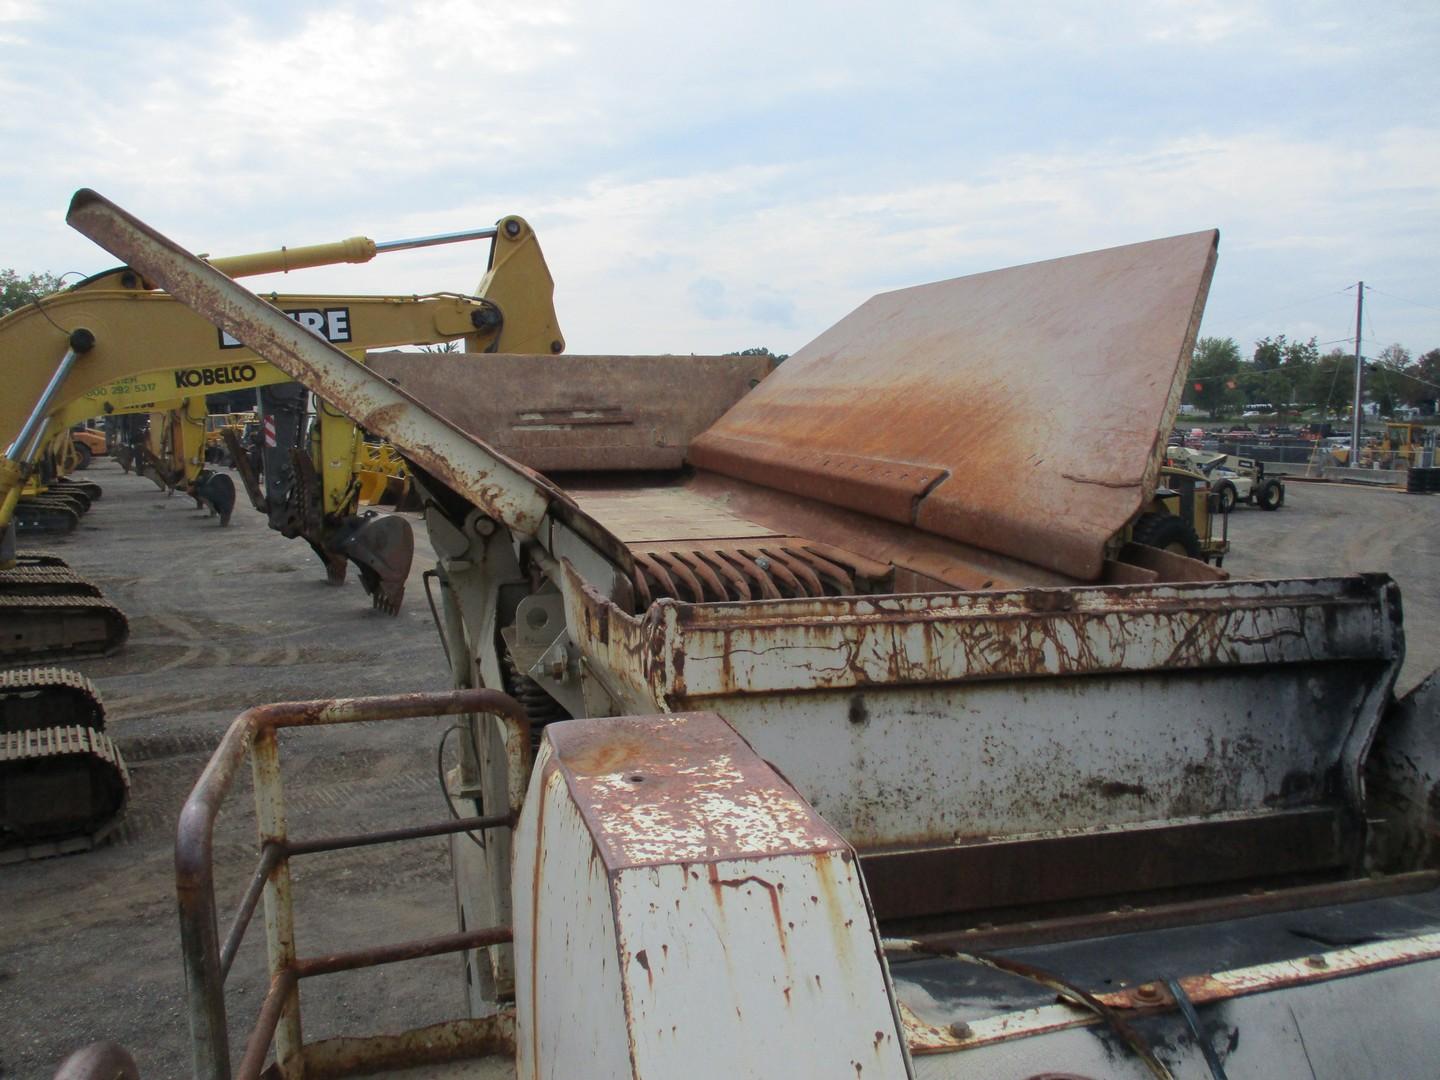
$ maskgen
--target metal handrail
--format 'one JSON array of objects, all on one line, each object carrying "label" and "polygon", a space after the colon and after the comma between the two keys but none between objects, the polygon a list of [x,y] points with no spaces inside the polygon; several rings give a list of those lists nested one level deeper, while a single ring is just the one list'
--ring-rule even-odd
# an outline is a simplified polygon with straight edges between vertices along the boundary
[{"label": "metal handrail", "polygon": [[[207,1080],[231,1080],[224,984],[240,943],[262,895],[265,901],[270,975],[270,986],[240,1064],[240,1078],[257,1077],[273,1040],[280,1072],[291,1079],[303,1075],[303,1045],[300,1035],[298,983],[303,977],[509,942],[509,927],[495,927],[314,958],[296,956],[288,860],[295,855],[461,832],[514,827],[530,769],[530,725],[523,707],[510,696],[488,688],[457,691],[275,704],[248,709],[233,721],[192,791],[180,815],[176,845],[176,879],[195,1076]],[[492,714],[504,724],[509,777],[507,813],[369,833],[292,843],[286,832],[276,734],[279,729],[465,714]],[[251,758],[261,850],[258,863],[222,948],[220,941],[214,887],[214,822],[247,754]]]}]

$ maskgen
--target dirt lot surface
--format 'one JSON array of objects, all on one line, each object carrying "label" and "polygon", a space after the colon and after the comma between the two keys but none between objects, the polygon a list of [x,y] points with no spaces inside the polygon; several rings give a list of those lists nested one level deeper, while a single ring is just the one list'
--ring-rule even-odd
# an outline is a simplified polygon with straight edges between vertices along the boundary
[{"label": "dirt lot surface", "polygon": [[[357,581],[333,590],[304,542],[283,540],[244,504],[224,531],[181,496],[170,498],[106,460],[82,475],[103,484],[106,492],[73,537],[43,545],[58,551],[130,615],[131,639],[119,655],[75,665],[99,686],[133,779],[132,805],[117,842],[97,852],[0,868],[0,1077],[48,1077],[67,1052],[97,1038],[114,1038],[134,1051],[145,1079],[189,1077],[189,1051],[173,887],[172,846],[176,812],[231,718],[250,704],[446,688],[449,678],[419,581],[432,556],[422,528],[417,528],[417,557],[404,608],[397,619],[373,614]],[[1277,514],[1242,507],[1230,520],[1235,551],[1226,566],[1236,576],[1302,576],[1384,569],[1401,581],[1410,643],[1403,688],[1440,664],[1440,498],[1296,483]],[[436,746],[445,723],[429,719],[411,726],[376,726],[293,735],[282,742],[292,832],[312,836],[433,820],[445,816],[436,778]],[[439,841],[310,857],[297,865],[300,947],[304,954],[454,930],[445,842]],[[400,1028],[461,1014],[463,1004],[456,958],[443,958],[309,981],[304,996],[306,1038]],[[223,926],[253,863],[254,833],[247,772],[216,830]],[[229,979],[233,1040],[254,1014],[264,985],[263,936],[256,925]]]},{"label": "dirt lot surface", "polygon": [[[229,722],[247,706],[275,701],[449,689],[449,676],[419,578],[434,560],[422,525],[416,531],[417,555],[402,612],[394,618],[374,613],[354,571],[343,588],[327,587],[321,565],[303,541],[282,539],[243,501],[225,530],[181,495],[170,497],[109,461],[98,461],[80,476],[103,484],[104,494],[71,537],[43,542],[101,588],[130,617],[131,639],[118,655],[72,664],[100,687],[110,728],[130,768],[133,800],[116,842],[95,852],[0,868],[0,1076],[48,1078],[67,1052],[97,1038],[114,1038],[133,1051],[145,1079],[191,1076],[174,895],[173,840],[178,810]],[[286,734],[281,741],[291,833],[315,837],[445,818],[436,775],[436,746],[445,723],[432,721]],[[303,948],[311,953],[453,931],[454,917],[445,841],[430,841],[314,856],[297,863],[296,894]],[[306,1037],[340,1033],[349,1015],[379,1013],[393,1029],[461,1015],[463,1000],[455,956],[315,980],[314,1005],[306,991]],[[216,828],[222,932],[253,866],[255,829],[247,768]],[[265,988],[263,922],[257,918],[229,980],[232,1015],[247,1028]]]},{"label": "dirt lot surface", "polygon": [[1407,644],[1406,660],[1396,687],[1402,695],[1440,665],[1440,499],[1432,495],[1413,495],[1387,488],[1287,481],[1286,502],[1279,511],[1269,512],[1242,505],[1229,517],[1233,552],[1223,564],[1232,576],[1249,578],[1323,576],[1382,571],[1394,577],[1401,589]]}]

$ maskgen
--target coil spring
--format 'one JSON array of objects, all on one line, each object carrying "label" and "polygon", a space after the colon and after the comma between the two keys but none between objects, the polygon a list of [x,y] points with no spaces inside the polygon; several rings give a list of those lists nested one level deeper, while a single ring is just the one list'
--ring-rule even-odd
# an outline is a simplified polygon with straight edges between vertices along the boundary
[{"label": "coil spring", "polygon": [[503,671],[507,692],[521,704],[530,720],[532,750],[537,749],[545,726],[552,722],[571,718],[568,712],[535,681],[520,671],[511,654],[507,651],[503,658]]}]

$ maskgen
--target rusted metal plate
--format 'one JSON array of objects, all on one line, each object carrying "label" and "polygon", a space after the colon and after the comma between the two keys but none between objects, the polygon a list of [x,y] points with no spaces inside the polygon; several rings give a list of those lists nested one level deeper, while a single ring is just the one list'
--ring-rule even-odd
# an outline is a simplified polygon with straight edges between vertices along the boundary
[{"label": "rusted metal plate", "polygon": [[[1375,575],[1363,578],[1220,583],[786,600],[757,605],[671,605],[648,619],[610,619],[603,640],[579,644],[603,647],[597,658],[617,667],[634,667],[639,656],[656,700],[686,701],[737,694],[867,688],[1033,676],[1090,676],[1108,673],[1221,668],[1233,673],[1246,667],[1375,659],[1397,665],[1403,654],[1403,638],[1396,622],[1398,595],[1390,579]],[[571,627],[588,625],[571,612]]]},{"label": "rusted metal plate", "polygon": [[[1440,961],[1440,934],[1428,934],[1319,953],[1309,957],[1213,973],[1183,976],[1177,980],[1192,1003],[1199,1006],[1284,990],[1372,976],[1382,972]],[[920,1055],[979,1050],[989,1045],[1040,1036],[1069,1028],[1093,1026],[1101,1021],[1092,1014],[1064,1003],[1014,1011],[967,1022],[960,1034],[922,1019],[901,1000],[911,1052]],[[1174,1011],[1174,997],[1159,984],[1148,984],[1096,995],[1111,1009],[1159,1013]],[[1346,1026],[1347,1038],[1356,1039],[1370,1032],[1385,1032],[1386,1023],[1364,1023],[1347,1009],[1341,1013],[1354,1021]],[[1351,986],[1371,984],[1373,996],[1376,980],[1360,978]],[[902,998],[914,990],[904,983],[898,988]],[[1259,1023],[1250,1029],[1258,1035],[1266,1026]],[[1297,1004],[1301,999],[1287,998]]]},{"label": "rusted metal plate", "polygon": [[1403,658],[1393,584],[1382,578],[1150,586],[655,605],[644,619],[631,617],[567,575],[567,620],[588,672],[603,683],[621,711],[710,708],[720,713],[861,851],[1091,828],[1126,828],[1225,811],[1247,813],[1317,805],[1331,795],[1326,785],[1378,721],[1385,686]]},{"label": "rusted metal plate", "polygon": [[773,363],[765,356],[666,356],[450,354],[370,352],[367,365],[461,429],[479,437],[508,457],[542,472],[577,470],[671,470],[681,468],[688,444],[769,374]]},{"label": "rusted metal plate", "polygon": [[679,485],[609,485],[598,487],[590,480],[584,480],[569,491],[583,509],[600,521],[627,545],[684,541],[769,537],[780,535],[776,530],[735,512],[718,498],[710,498]]},{"label": "rusted metal plate", "polygon": [[1206,231],[934,283],[876,296],[798,352],[694,443],[689,457],[695,466],[901,522],[1090,581],[1101,574],[1104,545],[1137,511],[1156,480],[1159,453],[1173,420],[1212,272],[1218,233]]},{"label": "rusted metal plate", "polygon": [[625,717],[564,722],[547,728],[556,767],[562,769],[577,805],[589,824],[600,858],[609,870],[671,862],[699,862],[786,853],[849,850],[847,843],[717,716],[709,713],[683,713],[667,716]]}]

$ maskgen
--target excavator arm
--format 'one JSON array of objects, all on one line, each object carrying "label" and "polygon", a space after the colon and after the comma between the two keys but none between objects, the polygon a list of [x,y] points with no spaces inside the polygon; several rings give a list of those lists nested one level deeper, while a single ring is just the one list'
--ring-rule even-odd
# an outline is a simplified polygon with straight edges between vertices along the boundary
[{"label": "excavator arm", "polygon": [[[29,417],[26,407],[50,390],[44,430],[55,431],[92,416],[168,410],[146,471],[165,488],[181,486],[227,521],[234,502],[234,487],[225,474],[204,470],[203,394],[254,387],[283,423],[297,424],[295,435],[266,470],[266,508],[272,528],[309,541],[333,582],[343,581],[347,559],[356,563],[377,608],[397,611],[413,547],[406,521],[389,522],[358,513],[357,450],[361,437],[352,421],[321,401],[310,434],[298,430],[308,412],[308,399],[283,388],[292,378],[125,267],[97,276],[0,319],[0,345],[11,368],[12,393],[0,401],[0,446],[12,443]],[[446,293],[412,296],[269,295],[267,299],[297,324],[358,360],[370,349],[464,340],[467,351],[564,351],[553,306],[553,283],[532,228],[512,215],[492,229],[377,245],[363,239],[212,261],[212,265],[237,275],[270,272],[339,261],[363,261],[370,253],[487,237],[493,242],[488,268],[475,296]],[[6,466],[0,477],[0,532],[6,531],[31,460]],[[67,328],[84,328],[94,344],[57,376],[50,361]]]}]

